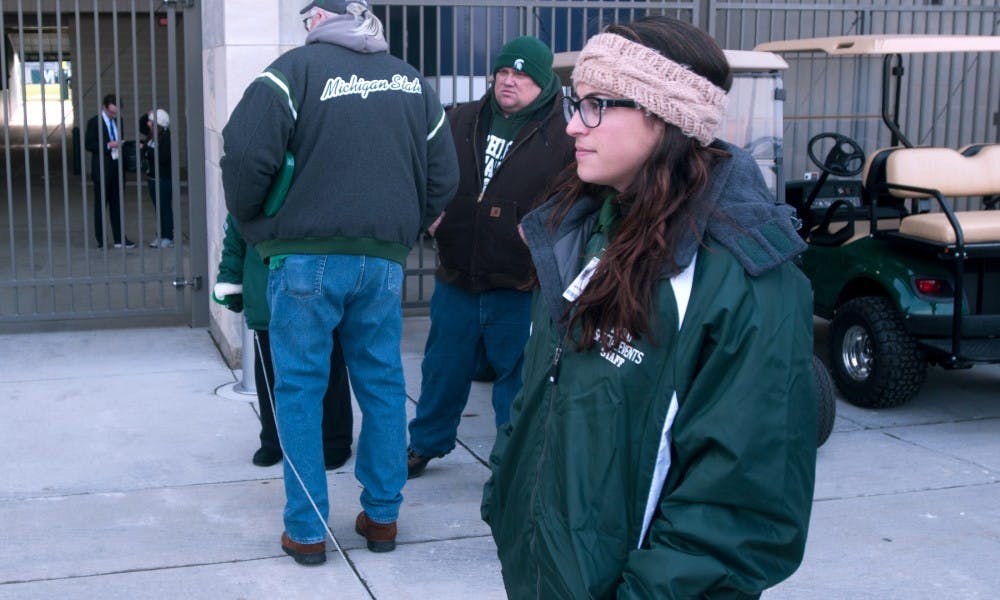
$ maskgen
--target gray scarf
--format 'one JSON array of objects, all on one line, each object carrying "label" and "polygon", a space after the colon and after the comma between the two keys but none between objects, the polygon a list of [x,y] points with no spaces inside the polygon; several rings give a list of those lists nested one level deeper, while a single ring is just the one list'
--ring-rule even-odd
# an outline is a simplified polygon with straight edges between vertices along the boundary
[{"label": "gray scarf", "polygon": [[384,37],[381,24],[375,16],[365,9],[362,14],[356,16],[350,13],[344,14],[331,14],[307,34],[306,44],[321,42],[334,44],[361,53],[373,53],[384,52],[388,50],[388,45]]}]

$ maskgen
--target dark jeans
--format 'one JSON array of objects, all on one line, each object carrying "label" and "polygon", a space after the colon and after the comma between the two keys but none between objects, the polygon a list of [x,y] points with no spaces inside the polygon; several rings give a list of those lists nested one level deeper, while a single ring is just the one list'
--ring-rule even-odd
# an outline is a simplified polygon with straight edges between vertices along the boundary
[{"label": "dark jeans", "polygon": [[497,428],[508,422],[511,404],[522,386],[523,351],[530,332],[531,292],[508,289],[497,289],[476,293],[436,280],[430,310],[431,326],[426,343],[422,369],[421,391],[414,419],[409,423],[410,449],[425,457],[443,456],[455,447],[458,429],[469,395],[473,378],[486,365],[492,366],[496,378],[491,392]]},{"label": "dark jeans", "polygon": [[[172,182],[170,178],[152,179],[147,178],[147,184],[150,196],[155,208],[158,208],[159,220],[159,235],[156,237],[173,240],[174,239],[173,230],[174,221],[173,217],[172,196]],[[157,198],[157,181],[159,184],[159,198]]]},{"label": "dark jeans", "polygon": [[[341,345],[335,331],[334,336],[334,346],[331,358],[329,382],[323,401],[322,435],[324,449],[342,449],[351,447],[353,439],[352,429],[353,419],[350,390],[346,366]],[[272,405],[274,378],[274,373],[267,330],[254,331],[260,344],[260,352],[255,352],[255,380],[261,418],[260,447],[278,450],[279,446]]]},{"label": "dark jeans", "polygon": [[[123,242],[122,230],[122,219],[118,181],[118,161],[105,161],[104,166],[104,172],[100,182],[94,181],[94,228],[98,247],[102,247],[104,243],[104,206],[109,207],[108,218],[110,222],[113,236],[113,243],[118,244]],[[102,193],[102,183],[104,188]]]}]

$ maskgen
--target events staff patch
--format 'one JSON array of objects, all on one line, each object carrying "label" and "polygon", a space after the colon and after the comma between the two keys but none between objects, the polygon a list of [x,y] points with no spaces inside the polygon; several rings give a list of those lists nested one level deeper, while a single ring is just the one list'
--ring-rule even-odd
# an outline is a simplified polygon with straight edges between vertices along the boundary
[{"label": "events staff patch", "polygon": [[333,79],[328,79],[320,99],[324,101],[334,98],[349,95],[359,95],[365,100],[371,92],[400,91],[413,94],[422,94],[421,84],[418,78],[410,79],[404,75],[396,74],[391,80],[385,79],[368,80],[352,74],[349,82],[340,77]]},{"label": "events staff patch", "polygon": [[[644,352],[639,350],[631,345],[632,340],[632,336],[626,333],[626,339],[620,342],[617,348],[608,350],[600,349],[600,355],[611,363],[617,368],[621,368],[624,363],[628,361],[636,365],[640,365],[644,357]],[[595,333],[594,340],[600,343],[602,334],[599,330]],[[613,339],[613,332],[606,335],[610,343]]]}]

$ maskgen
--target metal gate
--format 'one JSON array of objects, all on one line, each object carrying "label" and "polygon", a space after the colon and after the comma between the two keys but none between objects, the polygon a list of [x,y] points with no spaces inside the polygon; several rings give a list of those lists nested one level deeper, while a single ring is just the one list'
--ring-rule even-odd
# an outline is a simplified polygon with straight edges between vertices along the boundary
[{"label": "metal gate", "polygon": [[[519,35],[536,35],[556,51],[579,50],[588,38],[612,22],[629,21],[649,14],[666,14],[701,25],[726,49],[748,50],[765,41],[793,38],[871,33],[925,33],[995,35],[1000,34],[1000,8],[995,0],[889,0],[879,3],[864,3],[853,0],[817,0],[813,2],[789,2],[785,0],[607,0],[392,0],[374,5],[374,10],[384,21],[391,52],[407,60],[431,80],[445,104],[479,98],[487,88],[491,59],[504,42]],[[909,75],[910,96],[922,102],[906,111],[905,131],[914,132],[920,144],[958,147],[967,143],[1000,140],[1000,56],[981,55],[927,59]],[[820,58],[788,58],[795,66],[786,74],[785,85],[790,101],[785,104],[785,148],[802,149],[813,134],[826,130],[849,131],[870,151],[889,144],[880,124],[879,95],[870,83],[873,72],[858,60],[840,79],[840,85],[816,87],[814,80],[838,81],[825,73],[832,66]],[[426,240],[412,252],[407,270],[405,307],[415,309],[427,307],[436,263],[432,241]],[[803,150],[784,156],[784,178],[799,178],[810,166]]]},{"label": "metal gate", "polygon": [[[0,207],[0,331],[24,322],[35,327],[47,321],[206,324],[209,309],[205,290],[195,291],[207,269],[200,9],[193,0],[40,0],[4,3],[0,9],[0,142],[2,149],[0,184],[7,200]],[[429,77],[446,103],[476,98],[485,91],[490,60],[504,41],[522,34],[538,35],[557,51],[578,49],[607,23],[653,14],[669,14],[705,27],[725,48],[748,49],[763,41],[793,37],[855,33],[972,33],[996,35],[1000,32],[1000,11],[995,0],[888,0],[878,6],[853,0],[822,0],[794,3],[781,0],[390,0],[373,4],[385,24],[391,52],[406,59]],[[115,92],[119,100],[121,138],[138,141],[138,116],[157,106],[171,115],[171,198],[175,235],[173,248],[148,248],[149,242],[161,236],[156,210],[141,172],[123,172],[117,182],[122,200],[118,215],[136,248],[98,247],[94,232],[94,204],[102,200],[90,180],[90,157],[83,147],[87,120],[99,114],[102,95]],[[983,56],[936,64],[910,85],[934,92],[908,114],[921,144],[952,145],[1000,138],[1000,58]],[[799,149],[816,129],[834,125],[823,119],[833,114],[847,114],[858,136],[874,149],[883,142],[874,136],[872,94],[845,94],[842,89],[812,90],[810,79],[797,80],[790,74],[785,83],[793,100],[786,105],[785,142]],[[413,250],[407,270],[406,309],[424,310],[429,299],[436,257],[430,239]],[[786,156],[786,176],[805,170],[804,156]],[[863,83],[867,74],[862,65],[844,76],[854,84]],[[945,110],[934,98],[960,98]],[[825,68],[820,62],[795,71],[804,73]]]},{"label": "metal gate", "polygon": [[[5,3],[0,18],[3,43],[0,52],[0,135],[3,150],[0,183],[7,201],[0,208],[0,329],[12,329],[13,324],[46,321],[141,323],[182,323],[191,321],[191,288],[200,282],[186,273],[204,273],[204,268],[192,269],[191,258],[204,255],[204,236],[191,236],[192,218],[204,220],[204,210],[192,210],[188,163],[201,158],[189,156],[187,102],[196,101],[200,127],[200,57],[194,54],[190,61],[198,72],[197,98],[188,98],[191,92],[185,72],[185,28],[200,25],[173,2],[154,0]],[[154,151],[154,158],[165,166],[159,175],[171,183],[170,187],[149,186],[142,168],[139,117],[160,108],[168,117],[169,152]],[[121,145],[113,154],[87,151],[108,144],[110,127],[101,116],[103,97],[115,94],[118,112],[112,137]],[[90,175],[94,162],[107,174],[110,191],[94,184]],[[173,225],[173,247],[158,242]],[[172,217],[160,222],[160,210],[172,209]],[[87,144],[87,128],[91,120],[92,143]],[[115,190],[121,202],[110,202]],[[203,145],[199,134],[194,152]]]},{"label": "metal gate", "polygon": [[[506,41],[521,35],[534,35],[546,42],[555,51],[579,50],[588,38],[610,23],[629,21],[651,14],[665,14],[689,21],[699,21],[698,0],[617,0],[602,2],[582,0],[389,0],[384,3],[374,3],[373,10],[383,21],[391,53],[404,59],[424,74],[435,88],[442,102],[447,105],[478,99],[486,91],[493,57]],[[406,265],[403,293],[403,308],[411,313],[426,312],[433,289],[437,258],[433,240],[425,236],[413,249]]]}]

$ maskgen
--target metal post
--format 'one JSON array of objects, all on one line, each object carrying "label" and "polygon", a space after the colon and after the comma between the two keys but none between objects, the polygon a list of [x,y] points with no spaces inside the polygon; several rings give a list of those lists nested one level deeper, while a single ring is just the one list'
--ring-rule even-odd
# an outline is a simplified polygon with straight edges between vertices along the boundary
[{"label": "metal post", "polygon": [[256,394],[255,375],[255,335],[247,326],[245,318],[243,320],[244,328],[242,338],[241,362],[242,370],[242,380],[233,386],[233,391],[243,394]]},{"label": "metal post", "polygon": [[[206,190],[205,155],[206,141],[204,84],[202,76],[202,7],[194,7],[194,0],[185,0],[180,3],[183,7],[184,79],[184,119],[187,129],[187,177],[190,223],[189,239],[190,247],[189,261],[191,278],[200,277],[207,281],[208,265],[207,195]],[[210,291],[206,285],[203,289],[194,288],[191,293],[191,327],[207,327],[209,323]],[[180,182],[179,160],[175,158],[172,164],[174,182]],[[176,17],[171,10],[168,14],[168,25],[176,28]],[[178,225],[183,222],[181,213],[175,210],[175,218]],[[181,231],[175,227],[175,241],[180,241]],[[174,193],[177,198],[179,185],[175,185]],[[175,100],[171,94],[171,106],[175,105]]]}]

